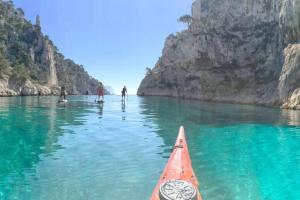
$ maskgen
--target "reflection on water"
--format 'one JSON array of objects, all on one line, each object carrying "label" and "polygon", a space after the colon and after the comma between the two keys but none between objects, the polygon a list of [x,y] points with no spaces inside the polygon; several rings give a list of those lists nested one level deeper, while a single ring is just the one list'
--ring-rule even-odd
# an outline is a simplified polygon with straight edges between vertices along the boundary
[{"label": "reflection on water", "polygon": [[298,110],[284,110],[280,111],[282,112],[282,116],[284,119],[288,119],[286,121],[287,124],[295,126],[299,126],[300,124],[300,111]]},{"label": "reflection on water", "polygon": [[74,200],[89,199],[99,199],[103,200],[114,199],[135,200],[148,199],[168,158],[180,125],[185,127],[194,168],[201,184],[200,189],[205,199],[215,200],[219,199],[232,200],[269,199],[276,200],[295,199],[299,198],[300,178],[300,128],[300,112],[296,111],[240,105],[209,103],[160,97],[139,98],[132,95],[126,102],[120,102],[119,96],[107,96],[104,104],[94,103],[94,97],[73,96],[67,104],[59,104],[56,97],[24,97],[0,98],[0,199],[22,199],[39,200],[70,199]]},{"label": "reflection on water", "polygon": [[125,112],[126,105],[125,101],[122,101],[122,112]]},{"label": "reflection on water", "polygon": [[[123,101],[122,99],[122,112],[125,113],[126,111],[126,104],[125,100]],[[123,113],[122,115],[122,120],[125,121],[126,119],[126,117]]]},{"label": "reflection on water", "polygon": [[[299,111],[274,109],[262,107],[258,107],[247,105],[240,106],[242,105],[227,104],[215,103],[199,102],[191,100],[185,100],[153,97],[149,97],[142,100],[143,105],[147,107],[146,111],[151,110],[155,111],[160,113],[161,117],[164,118],[169,115],[172,116],[172,119],[176,119],[175,123],[188,121],[197,125],[202,124],[209,125],[209,124],[221,126],[231,124],[251,123],[270,124],[284,124],[292,122],[295,126],[300,124],[299,118],[300,113]],[[169,112],[159,112],[167,110]]]},{"label": "reflection on water", "polygon": [[102,118],[103,114],[103,109],[104,105],[105,104],[101,103],[99,105],[99,118]]}]

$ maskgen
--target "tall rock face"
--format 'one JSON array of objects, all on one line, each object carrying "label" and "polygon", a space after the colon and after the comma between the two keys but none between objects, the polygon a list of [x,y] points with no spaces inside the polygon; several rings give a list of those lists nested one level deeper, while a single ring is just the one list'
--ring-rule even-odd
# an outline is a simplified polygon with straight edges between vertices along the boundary
[{"label": "tall rock face", "polygon": [[279,80],[279,97],[281,102],[283,102],[283,103],[282,107],[285,108],[300,109],[300,45],[298,44],[291,44],[284,50],[285,56],[285,60],[281,74]]},{"label": "tall rock face", "polygon": [[15,9],[12,1],[4,1],[0,0],[0,96],[23,95],[52,95],[59,94],[60,87],[64,85],[66,87],[67,93],[72,94],[95,94],[99,83],[96,79],[92,78],[84,69],[82,65],[78,65],[71,60],[64,57],[50,39],[41,32],[40,19],[38,15],[34,25],[24,18],[24,13],[22,9]]},{"label": "tall rock face", "polygon": [[290,43],[297,43],[299,42],[300,34],[300,1],[298,0],[281,0],[280,21],[280,26],[282,33],[284,41],[285,46],[286,46]]},{"label": "tall rock face", "polygon": [[[284,93],[285,97],[280,97],[279,90],[279,80],[282,74],[283,65],[287,62],[285,57],[284,50],[288,45],[299,41],[300,0],[196,0],[192,6],[191,22],[186,30],[175,35],[171,34],[166,40],[162,55],[154,68],[147,73],[138,90],[138,95],[162,95],[205,100],[272,105],[281,105],[284,99],[288,99],[292,92]],[[289,80],[282,84],[290,84]]]},{"label": "tall rock face", "polygon": [[44,46],[43,59],[42,59],[44,63],[43,63],[47,68],[44,70],[48,71],[48,81],[47,81],[49,86],[51,87],[53,86],[57,86],[58,84],[57,76],[56,67],[55,55],[53,47],[49,42],[48,40],[45,40]]}]

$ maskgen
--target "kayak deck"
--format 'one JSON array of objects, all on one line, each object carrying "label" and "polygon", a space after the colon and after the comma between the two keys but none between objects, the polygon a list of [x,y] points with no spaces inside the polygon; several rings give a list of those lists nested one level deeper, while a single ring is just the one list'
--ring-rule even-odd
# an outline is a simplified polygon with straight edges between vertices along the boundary
[{"label": "kayak deck", "polygon": [[202,200],[200,193],[198,189],[199,184],[192,167],[192,163],[190,157],[187,144],[185,137],[184,128],[180,127],[179,133],[175,144],[167,164],[152,194],[152,196],[150,200],[160,200],[159,194],[161,185],[169,181],[174,180],[182,180],[187,182],[193,185],[197,191],[197,200]]}]

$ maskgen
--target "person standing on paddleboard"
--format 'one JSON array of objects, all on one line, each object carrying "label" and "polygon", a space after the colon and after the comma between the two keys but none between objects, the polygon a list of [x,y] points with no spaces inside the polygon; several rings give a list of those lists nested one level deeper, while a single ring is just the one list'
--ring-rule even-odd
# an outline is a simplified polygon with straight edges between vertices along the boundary
[{"label": "person standing on paddleboard", "polygon": [[[98,88],[98,101],[104,101],[104,88],[102,82],[100,82],[100,84]],[[101,99],[99,98],[102,97]]]},{"label": "person standing on paddleboard", "polygon": [[126,86],[124,86],[122,90],[122,101],[125,101],[126,93],[128,95]]},{"label": "person standing on paddleboard", "polygon": [[61,92],[60,97],[62,100],[66,100],[66,89],[64,85],[61,87]]}]

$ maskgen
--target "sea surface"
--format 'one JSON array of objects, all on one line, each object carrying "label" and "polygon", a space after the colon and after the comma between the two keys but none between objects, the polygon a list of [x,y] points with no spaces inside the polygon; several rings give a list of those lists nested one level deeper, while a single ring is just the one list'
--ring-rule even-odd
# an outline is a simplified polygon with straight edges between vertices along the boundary
[{"label": "sea surface", "polygon": [[121,102],[121,96],[106,96],[104,104],[96,104],[94,96],[70,96],[67,104],[57,103],[58,97],[22,97],[0,98],[0,200],[144,200],[148,200],[167,161],[178,132],[179,126],[184,125],[194,169],[200,182],[200,190],[204,200],[300,200],[300,111],[295,111],[251,106],[201,102],[188,100],[181,100],[164,97],[145,97],[129,96],[125,104]]}]

